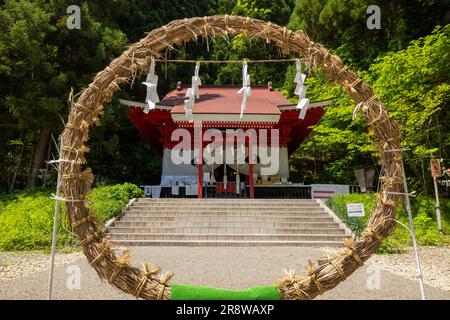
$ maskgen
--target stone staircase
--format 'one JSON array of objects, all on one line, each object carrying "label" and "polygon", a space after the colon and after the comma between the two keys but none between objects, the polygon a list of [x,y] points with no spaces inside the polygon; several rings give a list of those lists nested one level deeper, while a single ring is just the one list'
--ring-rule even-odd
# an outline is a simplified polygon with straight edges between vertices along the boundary
[{"label": "stone staircase", "polygon": [[162,199],[141,198],[137,199],[128,206],[116,220],[106,228],[113,244],[120,246],[316,246],[341,246],[345,237],[351,236],[351,232],[340,221],[322,202],[316,200],[282,199],[184,199],[177,198]]}]

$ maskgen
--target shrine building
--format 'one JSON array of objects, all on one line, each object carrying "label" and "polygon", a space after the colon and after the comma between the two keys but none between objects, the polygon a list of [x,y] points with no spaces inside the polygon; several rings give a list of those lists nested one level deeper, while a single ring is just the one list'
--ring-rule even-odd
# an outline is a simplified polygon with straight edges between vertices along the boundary
[{"label": "shrine building", "polygon": [[[162,156],[162,172],[160,186],[147,186],[146,193],[153,193],[152,197],[230,197],[253,198],[311,198],[311,189],[298,182],[289,180],[289,158],[306,138],[324,115],[326,107],[331,105],[332,100],[310,102],[306,112],[301,115],[302,110],[285,98],[280,92],[273,90],[270,83],[266,86],[251,86],[251,93],[247,98],[245,112],[242,112],[242,95],[236,94],[241,86],[227,85],[214,86],[210,85],[201,86],[189,117],[185,106],[189,88],[178,83],[177,88],[169,93],[150,110],[146,110],[146,103],[123,100],[119,101],[130,109],[130,118],[135,127],[153,149]],[[260,147],[258,152],[251,156],[249,147],[252,136],[247,134],[243,141],[245,157],[238,160],[238,150],[237,135],[231,136],[234,151],[232,160],[228,155],[220,162],[208,161],[207,155],[212,156],[209,147],[221,145],[226,151],[226,138],[230,138],[230,132],[256,133],[256,140]],[[180,163],[174,160],[174,151],[180,143],[179,129],[183,129],[191,136],[189,162]],[[276,159],[276,170],[265,170],[268,166],[261,155],[262,149]],[[215,133],[215,138],[211,138],[209,132]]]}]

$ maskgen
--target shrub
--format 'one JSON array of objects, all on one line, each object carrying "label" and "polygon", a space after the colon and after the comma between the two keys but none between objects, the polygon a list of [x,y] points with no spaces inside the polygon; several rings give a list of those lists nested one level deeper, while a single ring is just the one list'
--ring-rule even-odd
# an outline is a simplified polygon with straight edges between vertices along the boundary
[{"label": "shrub", "polygon": [[[344,224],[345,223],[352,231],[352,232],[358,235],[365,229],[370,212],[372,212],[375,207],[375,197],[372,195],[368,196],[367,194],[349,194],[345,195],[338,195],[327,201],[327,205],[329,206],[331,210],[335,212]],[[363,203],[366,215],[363,217],[348,217],[347,212],[346,205],[349,203]]]},{"label": "shrub", "polygon": [[[52,231],[54,210],[55,202],[50,198],[51,194],[51,190],[47,189],[38,188],[17,192],[1,197],[0,218],[0,250],[31,250],[50,246],[52,237]],[[59,243],[66,244],[72,240],[70,233],[65,231],[68,225],[64,215],[60,215],[60,226]]]},{"label": "shrub", "polygon": [[[374,194],[349,194],[347,195],[338,195],[328,200],[327,204],[346,225],[358,236],[366,226],[370,215],[375,207],[376,203]],[[420,196],[411,199],[413,218],[417,242],[420,245],[445,245],[450,242],[448,237],[440,235],[437,229],[437,225],[435,220],[434,199]],[[404,226],[409,227],[409,222],[404,205],[400,203],[397,211],[396,218],[399,222],[396,229],[388,238],[383,241],[378,250],[379,253],[390,253],[401,252],[407,247],[412,246],[412,241],[410,233]],[[366,216],[362,217],[349,218],[347,215],[346,206],[347,203],[363,203],[365,208]],[[448,234],[450,223],[450,216],[448,211],[450,208],[450,201],[444,199],[442,204],[442,216],[444,232]]]},{"label": "shrub", "polygon": [[[55,200],[50,199],[53,189],[34,188],[16,192],[9,194],[0,196],[0,251],[47,249],[51,246]],[[122,185],[107,186],[94,189],[88,197],[92,203],[92,207],[95,213],[103,222],[121,212],[131,198],[143,196],[140,188],[132,184],[126,183]],[[63,246],[72,245],[75,239],[71,232],[68,222],[64,213],[63,204],[61,208],[59,223],[58,245]]]},{"label": "shrub", "polygon": [[130,199],[134,198],[143,197],[143,191],[136,185],[129,183],[124,183],[126,184],[118,185],[104,186],[93,189],[87,198],[92,202],[91,206],[96,216],[102,220],[103,222],[119,214],[128,203]]}]

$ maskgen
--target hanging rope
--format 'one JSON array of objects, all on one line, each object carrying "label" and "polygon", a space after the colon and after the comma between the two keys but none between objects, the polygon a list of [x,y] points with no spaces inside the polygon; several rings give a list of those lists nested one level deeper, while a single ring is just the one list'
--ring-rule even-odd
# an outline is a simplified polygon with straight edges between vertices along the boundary
[{"label": "hanging rope", "polygon": [[[242,64],[244,60],[190,60],[168,59],[155,59],[155,61],[169,63],[195,63],[199,62],[203,64]],[[247,62],[248,64],[255,63],[280,63],[293,62],[297,60],[295,59],[269,59],[267,60],[248,60]]]}]

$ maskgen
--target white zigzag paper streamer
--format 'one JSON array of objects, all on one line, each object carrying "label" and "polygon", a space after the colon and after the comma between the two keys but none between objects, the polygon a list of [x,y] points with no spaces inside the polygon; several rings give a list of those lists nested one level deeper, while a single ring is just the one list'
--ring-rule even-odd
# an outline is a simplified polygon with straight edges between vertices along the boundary
[{"label": "white zigzag paper streamer", "polygon": [[155,61],[152,57],[148,75],[147,75],[145,82],[141,82],[147,87],[147,93],[145,102],[147,103],[146,107],[144,109],[144,113],[148,114],[150,110],[155,109],[157,101],[158,102],[160,102],[159,95],[158,97],[157,90],[158,77],[159,76],[155,75]]},{"label": "white zigzag paper streamer", "polygon": [[243,96],[241,105],[241,109],[240,118],[242,118],[243,114],[246,109],[247,105],[247,100],[248,98],[251,94],[250,79],[250,75],[248,75],[248,63],[244,60],[242,72],[243,84],[242,88],[236,93],[240,94],[243,93]]},{"label": "white zigzag paper streamer", "polygon": [[294,80],[294,81],[297,85],[293,93],[299,96],[299,101],[296,107],[296,108],[300,110],[299,119],[305,119],[308,108],[309,108],[310,100],[306,98],[306,93],[307,89],[305,85],[306,76],[307,75],[302,73],[302,68],[300,59],[296,59],[296,74]]}]

